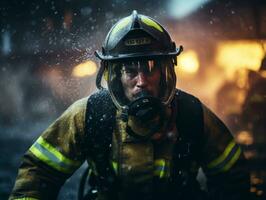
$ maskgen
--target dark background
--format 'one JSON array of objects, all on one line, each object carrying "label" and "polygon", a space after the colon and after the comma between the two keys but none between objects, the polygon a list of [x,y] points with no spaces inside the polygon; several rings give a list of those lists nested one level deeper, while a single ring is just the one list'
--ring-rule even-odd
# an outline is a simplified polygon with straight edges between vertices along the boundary
[{"label": "dark background", "polygon": [[[120,18],[130,15],[133,10],[152,17],[164,24],[177,44],[182,44],[186,50],[193,49],[198,55],[200,65],[198,71],[192,75],[187,75],[183,73],[177,74],[179,78],[179,87],[188,91],[198,96],[222,118],[237,137],[237,132],[241,131],[241,116],[240,103],[233,104],[226,98],[222,99],[229,91],[241,91],[231,89],[236,87],[236,80],[230,80],[229,89],[221,90],[229,82],[224,75],[224,70],[215,64],[215,51],[220,41],[256,41],[263,44],[266,37],[266,2],[261,0],[219,0],[186,1],[164,0],[145,0],[141,1],[125,0],[60,0],[54,1],[46,0],[36,1],[1,0],[0,5],[0,158],[0,199],[7,199],[14,183],[21,157],[43,130],[74,101],[91,93],[95,90],[95,75],[80,77],[74,76],[72,72],[75,66],[87,60],[98,62],[94,56],[94,51],[101,48],[102,42],[111,26]],[[254,186],[251,190],[255,199],[265,199],[265,193],[265,158],[256,156],[259,148],[255,145],[242,144],[248,153],[251,149],[255,154],[250,160],[250,167],[253,171],[251,178]],[[59,199],[75,199],[81,173],[85,166],[83,166],[65,185],[60,193]],[[259,151],[264,153],[263,149],[265,136],[261,135],[256,143],[260,143]],[[233,115],[227,112],[229,105],[237,110]],[[180,12],[196,4],[195,9],[190,10],[186,13]],[[207,90],[212,84],[216,87],[211,90]],[[217,77],[214,81],[213,77]]]}]

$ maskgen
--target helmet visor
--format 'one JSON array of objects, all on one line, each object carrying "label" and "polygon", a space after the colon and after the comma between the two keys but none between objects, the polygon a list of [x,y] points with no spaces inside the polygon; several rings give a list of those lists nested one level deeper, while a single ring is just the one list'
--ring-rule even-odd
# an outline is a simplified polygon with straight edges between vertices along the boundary
[{"label": "helmet visor", "polygon": [[133,101],[138,97],[138,93],[145,92],[150,95],[154,97],[159,98],[162,103],[166,105],[170,102],[173,96],[175,91],[176,77],[174,71],[174,66],[172,58],[161,58],[159,59],[151,59],[129,60],[113,61],[108,63],[108,76],[107,81],[109,90],[113,101],[118,108],[124,107]]}]

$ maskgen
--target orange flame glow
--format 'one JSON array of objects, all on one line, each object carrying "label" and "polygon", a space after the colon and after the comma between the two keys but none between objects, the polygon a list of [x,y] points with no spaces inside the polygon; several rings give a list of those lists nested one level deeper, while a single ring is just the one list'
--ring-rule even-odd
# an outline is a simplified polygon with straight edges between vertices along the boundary
[{"label": "orange flame glow", "polygon": [[189,51],[182,53],[178,58],[178,68],[179,68],[181,72],[189,73],[190,74],[194,74],[198,71],[199,67],[199,62],[198,57],[196,52],[192,50],[189,50]]},{"label": "orange flame glow", "polygon": [[250,132],[246,131],[242,131],[238,133],[236,139],[238,143],[242,144],[249,145],[253,144],[254,140]]},{"label": "orange flame glow", "polygon": [[72,70],[72,75],[76,77],[78,77],[91,76],[95,74],[97,70],[97,66],[95,62],[91,61],[88,61],[84,62],[74,67],[73,72]]},{"label": "orange flame glow", "polygon": [[216,62],[219,67],[221,67],[226,70],[226,74],[228,78],[233,78],[235,72],[240,69],[248,69],[256,71],[258,71],[259,68],[262,60],[264,56],[264,51],[261,44],[259,42],[255,41],[244,40],[240,40],[238,41],[228,41],[220,42],[217,47],[217,51]]}]

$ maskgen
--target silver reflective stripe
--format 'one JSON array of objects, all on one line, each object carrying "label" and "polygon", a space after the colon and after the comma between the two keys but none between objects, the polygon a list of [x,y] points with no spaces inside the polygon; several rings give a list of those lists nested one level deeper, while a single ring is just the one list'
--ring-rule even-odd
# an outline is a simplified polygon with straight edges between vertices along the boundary
[{"label": "silver reflective stripe", "polygon": [[75,171],[81,164],[81,162],[73,160],[70,159],[66,157],[54,147],[43,139],[42,137],[38,137],[40,138],[34,143],[30,149],[30,150],[37,158],[41,160],[48,165],[57,170],[64,173],[71,173]]}]

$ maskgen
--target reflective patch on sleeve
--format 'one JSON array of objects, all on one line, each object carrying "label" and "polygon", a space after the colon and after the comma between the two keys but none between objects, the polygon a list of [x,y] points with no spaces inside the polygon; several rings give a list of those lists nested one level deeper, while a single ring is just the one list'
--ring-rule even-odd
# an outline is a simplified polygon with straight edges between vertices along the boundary
[{"label": "reflective patch on sleeve", "polygon": [[141,21],[147,25],[156,29],[160,31],[161,32],[163,32],[163,30],[159,24],[147,17],[142,16],[141,19]]},{"label": "reflective patch on sleeve", "polygon": [[37,141],[31,146],[30,151],[39,159],[48,165],[57,170],[64,173],[71,173],[75,171],[82,163],[81,162],[72,160],[66,157],[60,152],[58,150],[48,143],[41,137],[39,137]]},{"label": "reflective patch on sleeve", "polygon": [[16,198],[13,200],[39,200],[36,198],[28,197],[25,197],[21,198]]},{"label": "reflective patch on sleeve", "polygon": [[157,159],[156,161],[155,159],[154,166],[154,176],[156,176],[160,178],[166,178],[170,176],[170,168],[169,165],[171,164],[164,159]]},{"label": "reflective patch on sleeve", "polygon": [[207,165],[207,173],[215,174],[216,173],[228,171],[234,164],[238,159],[241,153],[241,151],[240,147],[236,144],[234,140],[232,140],[227,146],[224,151],[219,157],[212,161]]}]

